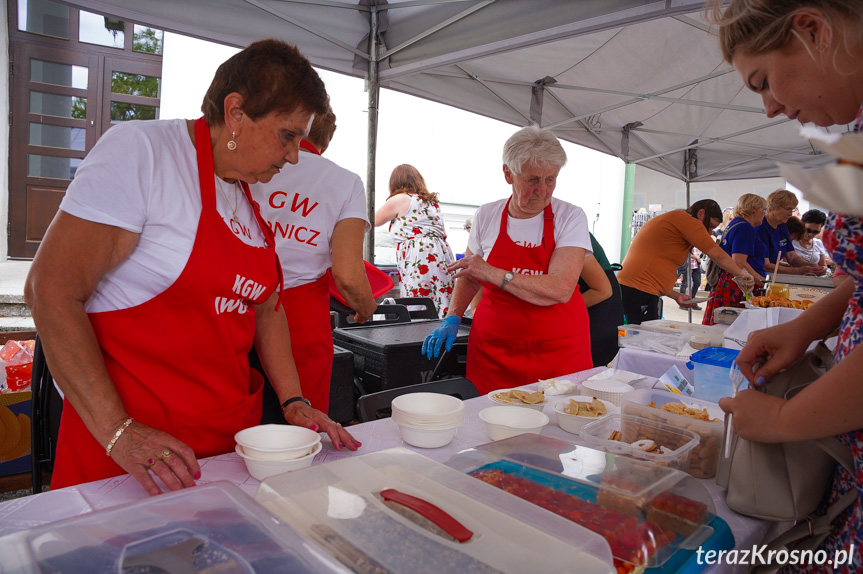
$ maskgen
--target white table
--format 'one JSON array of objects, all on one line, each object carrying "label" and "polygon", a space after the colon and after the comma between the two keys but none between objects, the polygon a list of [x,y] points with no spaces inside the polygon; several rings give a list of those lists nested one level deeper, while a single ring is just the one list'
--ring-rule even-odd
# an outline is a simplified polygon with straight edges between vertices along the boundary
[{"label": "white table", "polygon": [[[0,536],[28,528],[147,497],[142,487],[129,474],[12,500],[0,504]],[[313,464],[321,464],[342,458],[399,446],[411,449],[439,462],[444,462],[453,455],[465,449],[489,442],[484,423],[478,417],[479,411],[492,404],[485,396],[465,401],[465,421],[459,428],[455,439],[445,447],[434,449],[420,449],[409,446],[400,439],[397,425],[390,418],[353,426],[348,430],[364,445],[356,452],[335,450],[325,439],[323,449]],[[737,548],[748,548],[774,537],[781,531],[781,525],[744,517],[729,510],[725,503],[725,491],[711,480],[701,480],[713,499],[717,514],[727,522],[733,532]],[[202,485],[223,479],[233,483],[253,497],[260,482],[250,476],[241,457],[234,452],[201,460],[202,478],[197,482]],[[544,410],[552,422],[541,431],[542,435],[574,443],[580,443],[580,437],[563,431],[554,423],[555,417],[552,407],[547,405]],[[598,368],[562,377],[576,382],[580,382],[606,369]],[[715,566],[703,570],[707,572],[731,572],[727,565],[719,569]],[[655,383],[655,378],[640,383],[649,386]]]}]

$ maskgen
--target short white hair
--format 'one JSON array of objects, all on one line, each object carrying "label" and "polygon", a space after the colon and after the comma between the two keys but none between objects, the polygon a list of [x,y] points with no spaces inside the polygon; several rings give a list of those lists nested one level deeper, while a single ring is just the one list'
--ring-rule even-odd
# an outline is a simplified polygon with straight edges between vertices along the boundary
[{"label": "short white hair", "polygon": [[520,129],[506,141],[503,151],[503,162],[513,174],[520,174],[525,165],[531,163],[548,166],[554,166],[560,169],[566,164],[567,156],[560,142],[551,130],[547,128],[542,128],[535,124]]}]

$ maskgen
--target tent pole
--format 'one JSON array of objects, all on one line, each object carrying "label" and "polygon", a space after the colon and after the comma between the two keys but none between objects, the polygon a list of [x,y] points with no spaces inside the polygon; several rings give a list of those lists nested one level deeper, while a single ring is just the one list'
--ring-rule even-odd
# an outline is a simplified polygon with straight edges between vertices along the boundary
[{"label": "tent pole", "polygon": [[619,261],[623,261],[631,242],[632,235],[631,226],[633,214],[633,200],[636,165],[632,163],[625,163],[624,196],[622,210],[621,244]]},{"label": "tent pole", "polygon": [[376,151],[378,120],[379,83],[378,76],[378,18],[379,14],[376,5],[371,5],[369,14],[370,22],[369,47],[368,92],[367,174],[366,180],[367,202],[367,211],[369,219],[372,224],[372,231],[366,235],[366,240],[364,248],[364,259],[374,264],[374,223],[375,201]]}]

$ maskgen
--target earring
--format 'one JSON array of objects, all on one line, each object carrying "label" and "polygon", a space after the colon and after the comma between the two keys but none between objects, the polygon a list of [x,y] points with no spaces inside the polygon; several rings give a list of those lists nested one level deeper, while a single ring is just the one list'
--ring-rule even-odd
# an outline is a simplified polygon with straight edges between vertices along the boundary
[{"label": "earring", "polygon": [[227,143],[227,148],[232,151],[236,149],[237,145],[238,144],[234,141],[236,133],[232,131],[232,136],[231,140]]}]

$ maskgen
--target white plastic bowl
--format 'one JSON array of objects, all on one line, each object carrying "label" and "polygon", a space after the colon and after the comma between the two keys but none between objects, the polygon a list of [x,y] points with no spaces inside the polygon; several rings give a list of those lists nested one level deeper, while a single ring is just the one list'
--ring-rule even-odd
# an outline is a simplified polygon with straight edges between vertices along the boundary
[{"label": "white plastic bowl", "polygon": [[582,382],[582,387],[584,393],[612,403],[619,407],[621,398],[625,393],[633,390],[632,386],[623,382],[611,379],[588,379]]},{"label": "white plastic bowl", "polygon": [[529,433],[538,434],[545,425],[549,423],[549,417],[540,411],[512,406],[492,406],[479,411],[479,418],[485,423],[489,437],[494,441],[500,440],[521,434]]},{"label": "white plastic bowl", "polygon": [[[558,426],[565,431],[574,434],[579,434],[581,429],[585,424],[602,419],[608,415],[604,415],[597,417],[590,417],[575,415],[564,412],[564,408],[568,406],[571,399],[580,402],[592,402],[593,396],[572,396],[565,399],[557,401],[554,405],[554,411],[556,415]],[[619,407],[606,400],[599,399],[605,406],[607,410],[607,414],[615,414],[619,412]]]},{"label": "white plastic bowl", "polygon": [[487,394],[487,396],[495,405],[506,406],[514,406],[531,409],[539,411],[543,411],[544,406],[549,403],[547,397],[542,403],[534,404],[528,404],[518,400],[514,400],[511,404],[498,399],[494,395],[507,392],[515,389],[508,389],[498,389]]},{"label": "white plastic bowl", "polygon": [[420,448],[437,448],[442,447],[450,443],[454,438],[459,424],[446,428],[416,428],[408,426],[399,425],[399,430],[403,441],[410,445]]},{"label": "white plastic bowl", "polygon": [[310,453],[321,441],[321,436],[316,432],[306,428],[290,425],[270,424],[268,425],[259,425],[242,430],[235,434],[235,441],[242,447],[246,456],[259,460],[276,461],[282,461],[300,458]]},{"label": "white plastic bowl", "polygon": [[417,423],[451,422],[463,418],[464,404],[462,400],[456,397],[445,394],[437,393],[418,392],[405,394],[393,399],[391,406],[393,415]]},{"label": "white plastic bowl", "polygon": [[236,445],[235,450],[244,460],[250,475],[260,481],[274,475],[311,466],[315,457],[322,449],[322,444],[319,442],[310,453],[302,457],[290,460],[281,461],[265,460],[259,460],[251,457],[246,453],[241,445]]}]

